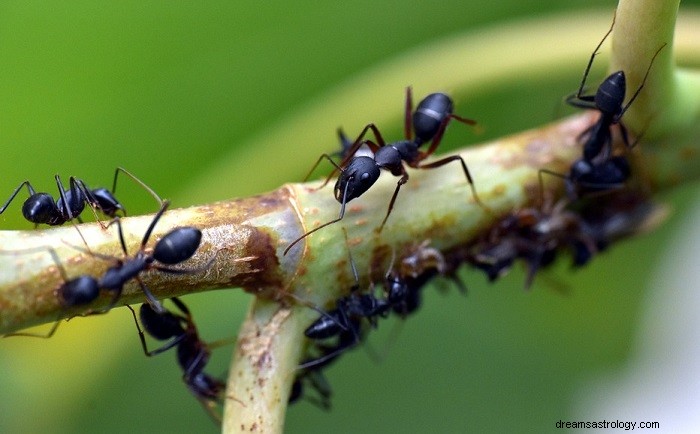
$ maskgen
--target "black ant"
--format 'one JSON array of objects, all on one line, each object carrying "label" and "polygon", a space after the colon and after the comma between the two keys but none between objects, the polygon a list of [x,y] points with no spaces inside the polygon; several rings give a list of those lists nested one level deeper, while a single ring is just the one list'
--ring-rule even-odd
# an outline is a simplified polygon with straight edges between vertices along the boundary
[{"label": "black ant", "polygon": [[336,308],[324,314],[307,328],[304,333],[306,337],[315,340],[323,340],[334,337],[338,338],[336,345],[330,347],[318,346],[324,349],[321,357],[302,363],[299,368],[306,369],[321,364],[327,364],[347,349],[351,348],[363,340],[362,319],[367,319],[372,326],[376,328],[377,318],[387,316],[391,307],[387,299],[378,298],[372,294],[368,293],[358,294],[359,287],[356,285],[351,288],[351,294],[336,299]]},{"label": "black ant", "polygon": [[170,231],[159,240],[150,254],[146,254],[145,247],[155,226],[169,206],[169,201],[165,200],[156,214],[144,235],[139,249],[133,256],[129,257],[124,238],[120,219],[116,218],[113,222],[117,224],[119,237],[122,249],[126,257],[118,260],[117,265],[110,267],[99,280],[99,288],[115,292],[110,305],[103,311],[106,312],[115,306],[121,295],[125,283],[132,279],[136,279],[145,295],[149,304],[160,313],[164,312],[163,307],[141,280],[139,274],[144,271],[151,269],[173,274],[186,274],[198,272],[211,264],[195,269],[186,269],[172,268],[155,264],[157,262],[168,265],[178,264],[192,257],[199,247],[202,234],[199,229],[192,227],[178,227]]},{"label": "black ant", "polygon": [[[356,283],[352,286],[348,295],[336,299],[336,308],[328,312],[312,306],[316,310],[323,314],[307,328],[304,333],[306,337],[315,341],[320,341],[334,337],[338,338],[335,345],[328,346],[317,343],[316,347],[321,350],[322,355],[316,358],[305,361],[299,365],[299,369],[308,369],[312,368],[319,369],[334,360],[343,352],[361,342],[364,338],[362,319],[367,319],[372,327],[376,327],[378,317],[385,317],[389,314],[391,307],[387,298],[378,298],[372,293],[359,293],[359,278],[352,255],[348,249],[348,256],[352,272]],[[344,231],[346,238],[347,245],[347,233]]]},{"label": "black ant", "polygon": [[[381,232],[392,210],[401,186],[410,179],[404,163],[414,169],[430,169],[442,166],[453,161],[459,161],[472,191],[473,198],[482,208],[487,209],[479,198],[466,163],[460,155],[449,156],[431,163],[420,164],[435,152],[442,139],[447,124],[453,119],[469,125],[476,125],[475,121],[452,114],[453,103],[449,96],[443,93],[433,93],[424,98],[413,113],[411,88],[407,86],[404,125],[404,140],[387,144],[374,124],[367,124],[349,149],[342,151],[346,154],[339,166],[327,154],[323,154],[312,168],[310,174],[325,157],[341,173],[334,187],[334,196],[341,206],[338,218],[314,228],[292,242],[285,250],[284,255],[297,243],[307,236],[325,227],[340,221],[344,216],[346,204],[365,193],[379,178],[381,168],[390,171],[392,175],[401,177],[391,198],[387,212],[377,232]],[[355,156],[356,151],[363,145],[367,145],[375,156]],[[362,138],[370,130],[374,133],[376,143]],[[432,141],[427,151],[420,151],[419,147],[428,141]],[[331,180],[329,176],[319,189],[324,186]]]},{"label": "black ant", "polygon": [[[161,304],[142,281],[139,276],[141,272],[151,269],[155,269],[165,273],[178,274],[196,273],[208,267],[211,262],[202,267],[194,269],[186,269],[172,268],[154,264],[154,262],[170,265],[176,265],[192,257],[199,247],[202,235],[199,229],[192,227],[178,227],[165,234],[156,244],[151,254],[145,253],[145,247],[155,226],[169,205],[169,201],[165,200],[159,211],[154,217],[143,238],[139,251],[133,256],[129,257],[119,218],[113,221],[118,225],[118,232],[121,246],[126,258],[117,260],[117,264],[107,269],[101,277],[97,278],[87,275],[82,275],[72,279],[68,279],[53,250],[49,249],[58,266],[65,282],[56,291],[60,304],[65,308],[74,307],[89,304],[98,298],[100,290],[114,291],[113,299],[107,308],[88,314],[99,314],[106,313],[114,307],[121,296],[125,283],[132,279],[136,279],[145,295],[148,302],[156,311],[165,312]],[[58,321],[48,335],[39,337],[50,338],[58,327]],[[90,253],[103,259],[111,260],[115,258],[91,252]],[[15,334],[11,335],[37,336],[32,334]]]},{"label": "black ant", "polygon": [[651,60],[642,82],[626,105],[623,106],[626,90],[626,80],[624,71],[618,71],[611,74],[601,83],[594,95],[583,95],[586,80],[595,57],[603,43],[612,31],[615,23],[614,17],[610,28],[598,45],[591,56],[587,66],[580,86],[576,94],[567,98],[567,103],[575,107],[598,110],[601,114],[597,122],[583,132],[582,136],[586,137],[583,147],[583,160],[592,161],[601,154],[603,160],[607,160],[612,153],[612,126],[616,124],[619,126],[623,141],[627,148],[631,148],[635,144],[630,144],[626,128],[621,122],[621,118],[641,92],[657,54],[667,45],[665,43],[657,50]]},{"label": "black ant", "polygon": [[568,174],[564,175],[545,169],[539,171],[540,183],[542,183],[542,172],[565,179],[569,199],[574,200],[588,193],[600,193],[622,188],[631,175],[629,162],[625,156],[612,156],[612,125],[619,125],[624,144],[630,150],[637,142],[630,144],[626,128],[620,120],[624,114],[641,92],[656,57],[666,45],[665,43],[657,50],[650,62],[641,84],[627,104],[623,107],[626,90],[626,81],[624,71],[618,71],[608,76],[600,85],[595,95],[583,95],[586,80],[594,59],[603,43],[612,31],[615,21],[613,17],[613,23],[590,57],[578,93],[567,98],[567,103],[577,107],[598,110],[600,114],[599,120],[580,135],[586,138],[583,147],[583,156],[572,164]]},{"label": "black ant", "polygon": [[[69,279],[56,253],[53,248],[49,248],[50,253],[63,279],[63,283],[54,291],[62,308],[62,312],[60,312],[50,331],[45,335],[23,332],[6,334],[2,337],[10,337],[19,336],[45,338],[49,338],[53,336],[60,324],[60,319],[66,310],[71,308],[88,304],[95,300],[99,295],[99,281],[90,275],[81,275],[75,278]],[[10,253],[4,251],[1,253]]]},{"label": "black ant", "polygon": [[211,352],[210,346],[200,339],[189,309],[177,297],[170,299],[182,314],[175,313],[165,310],[159,313],[148,304],[142,304],[139,311],[139,316],[144,329],[149,335],[158,340],[164,341],[170,339],[166,344],[154,350],[148,349],[143,331],[139,325],[135,312],[131,306],[127,306],[131,311],[138,331],[144,354],[149,357],[162,353],[176,346],[178,363],[183,371],[183,380],[192,394],[197,398],[208,413],[217,421],[221,421],[220,415],[216,413],[215,408],[222,401],[225,388],[224,382],[205,373],[204,369],[208,362]]},{"label": "black ant", "polygon": [[58,174],[54,176],[59,192],[59,199],[55,200],[49,193],[37,193],[28,180],[21,183],[14,191],[7,201],[0,209],[1,215],[25,185],[30,195],[25,201],[22,207],[22,212],[25,219],[36,224],[46,224],[52,226],[57,226],[76,219],[81,222],[80,215],[83,211],[87,202],[95,215],[96,220],[104,227],[97,217],[96,209],[109,217],[115,217],[120,210],[122,215],[126,216],[126,210],[114,195],[116,188],[119,172],[123,173],[139,184],[153,196],[160,205],[162,200],[151,188],[125,169],[118,167],[115,172],[113,187],[111,192],[105,188],[89,189],[83,181],[75,177],[70,177],[68,190],[65,189]]},{"label": "black ant", "polygon": [[623,141],[627,148],[632,148],[634,144],[630,144],[626,128],[621,122],[621,118],[641,92],[656,57],[666,44],[662,45],[653,56],[641,84],[627,104],[623,107],[626,90],[626,81],[624,71],[617,71],[606,78],[599,87],[595,95],[582,95],[586,80],[594,59],[603,43],[612,31],[615,20],[613,17],[613,23],[590,57],[578,93],[567,98],[567,102],[573,106],[598,110],[601,114],[597,122],[582,133],[586,138],[583,147],[583,157],[573,163],[568,174],[564,175],[545,169],[539,171],[540,183],[542,183],[541,174],[545,173],[562,178],[566,181],[567,196],[572,200],[591,192],[602,192],[623,187],[631,173],[628,160],[623,156],[612,156],[612,136],[611,129],[614,124],[619,125]]}]

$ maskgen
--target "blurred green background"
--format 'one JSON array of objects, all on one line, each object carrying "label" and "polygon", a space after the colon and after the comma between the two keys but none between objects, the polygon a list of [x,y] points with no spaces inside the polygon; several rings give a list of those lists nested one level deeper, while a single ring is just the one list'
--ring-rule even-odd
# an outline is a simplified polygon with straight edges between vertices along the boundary
[{"label": "blurred green background", "polygon": [[[80,176],[91,186],[110,185],[115,166],[126,167],[178,207],[264,192],[301,178],[318,154],[336,147],[335,129],[343,124],[349,132],[374,119],[356,108],[331,121],[312,122],[313,131],[284,130],[325,105],[343,106],[327,97],[343,86],[364,86],[358,80],[416,48],[459,34],[500,26],[505,29],[516,20],[597,8],[611,15],[615,2],[607,0],[457,2],[353,2],[318,4],[291,0],[283,3],[213,1],[201,2],[13,2],[0,4],[0,201],[26,178],[38,189],[54,193],[53,174]],[[684,187],[663,198],[673,204],[676,214],[661,230],[616,247],[570,280],[564,263],[537,280],[531,292],[522,291],[523,275],[518,270],[491,287],[479,273],[464,272],[469,296],[428,290],[422,312],[403,326],[397,339],[389,337],[393,324],[384,324],[370,342],[375,351],[388,353],[380,364],[371,360],[365,350],[353,351],[327,373],[335,392],[332,411],[327,414],[305,401],[289,409],[286,432],[367,432],[554,431],[555,421],[580,418],[573,404],[583,382],[595,374],[613,372],[629,362],[644,300],[657,289],[646,285],[697,189]],[[146,432],[214,432],[218,430],[182,383],[173,353],[145,359],[129,311],[120,308],[103,317],[82,318],[63,324],[51,340],[17,338],[0,341],[0,433]],[[433,90],[450,90],[460,114],[477,119],[485,130],[480,136],[454,126],[445,137],[444,150],[552,121],[561,97],[577,89],[586,55],[573,64],[535,76],[510,71],[511,81],[465,93],[457,89],[416,89],[416,99]],[[250,299],[238,289],[186,297],[204,339],[215,340],[235,335]],[[408,78],[380,90],[365,104],[388,107],[382,130],[387,138],[400,136],[404,88],[422,77]],[[153,212],[156,206],[147,194],[125,180],[118,192],[131,214]],[[0,218],[2,229],[30,229],[19,216],[24,194]],[[224,376],[232,347],[217,350],[208,372]],[[605,63],[601,60],[591,80],[600,80]],[[259,147],[251,145],[271,136],[282,138]],[[429,63],[422,66],[421,75],[437,74]],[[562,283],[569,289],[565,295],[551,289]],[[593,49],[599,38],[586,41],[586,53]],[[683,8],[697,6],[700,0],[683,2]],[[469,59],[479,69],[480,58]],[[603,33],[609,22],[598,23]]]}]

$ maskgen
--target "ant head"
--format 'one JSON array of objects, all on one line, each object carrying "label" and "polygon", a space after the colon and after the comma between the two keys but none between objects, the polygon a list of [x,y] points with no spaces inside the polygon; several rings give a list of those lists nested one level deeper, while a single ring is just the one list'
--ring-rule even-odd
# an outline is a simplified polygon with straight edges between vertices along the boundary
[{"label": "ant head", "polygon": [[190,258],[196,251],[200,244],[202,234],[200,230],[192,227],[180,227],[174,229],[161,238],[155,246],[153,253],[153,258],[159,262],[166,264],[178,264]]},{"label": "ant head", "polygon": [[380,170],[373,158],[364,156],[359,156],[352,159],[347,166],[341,173],[335,186],[334,191],[335,197],[338,202],[343,203],[344,199],[346,203],[351,200],[360,196],[370,188],[377,180],[380,174]]},{"label": "ant head", "polygon": [[626,79],[623,71],[617,71],[606,78],[599,87],[595,95],[595,102],[596,106],[604,115],[617,116],[622,110],[622,105],[624,101],[626,89]]},{"label": "ant head", "polygon": [[453,111],[453,103],[448,95],[441,93],[433,93],[424,98],[418,105],[413,115],[413,126],[417,139],[421,142],[425,142],[432,139],[437,133],[442,123]]},{"label": "ant head", "polygon": [[70,307],[87,304],[95,300],[99,295],[99,288],[97,280],[91,276],[83,275],[70,280],[60,287],[58,291],[59,298],[64,306]]},{"label": "ant head", "polygon": [[28,198],[24,203],[22,207],[22,212],[25,219],[34,223],[45,223],[51,220],[57,213],[56,205],[52,196],[46,193],[35,193]]},{"label": "ant head", "polygon": [[91,191],[92,196],[97,202],[97,207],[106,215],[111,217],[115,216],[117,211],[122,211],[122,213],[125,213],[124,207],[108,189],[104,188],[98,188]]}]

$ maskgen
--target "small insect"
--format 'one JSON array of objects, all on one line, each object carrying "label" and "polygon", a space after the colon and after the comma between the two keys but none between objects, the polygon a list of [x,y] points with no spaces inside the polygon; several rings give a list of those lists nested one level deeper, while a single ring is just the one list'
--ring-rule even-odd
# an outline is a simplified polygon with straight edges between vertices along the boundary
[{"label": "small insect", "polygon": [[[170,204],[165,200],[159,212],[155,215],[144,236],[139,251],[132,256],[128,254],[120,220],[114,220],[118,227],[118,234],[125,258],[116,258],[92,252],[90,254],[102,259],[116,261],[116,265],[109,267],[101,277],[82,275],[69,280],[53,249],[49,249],[63,277],[64,283],[56,291],[59,302],[65,309],[89,304],[98,298],[102,289],[113,293],[113,297],[108,307],[102,310],[90,312],[86,315],[106,313],[114,307],[120,298],[125,284],[132,279],[136,279],[145,295],[148,302],[156,311],[164,312],[163,307],[139,277],[140,273],[150,269],[172,274],[189,274],[203,271],[211,265],[213,259],[203,266],[193,269],[173,268],[157,264],[176,265],[192,257],[199,247],[202,235],[199,229],[192,227],[177,227],[165,234],[155,245],[152,253],[146,254],[145,247],[155,226]],[[58,326],[58,321],[53,328],[46,337],[52,336]],[[12,334],[14,335],[35,336],[30,334]]]},{"label": "small insect", "polygon": [[422,303],[422,291],[428,282],[437,276],[445,276],[447,272],[447,263],[441,252],[433,247],[429,247],[430,240],[426,240],[409,250],[408,254],[404,255],[399,262],[398,269],[393,270],[393,262],[385,276],[385,286],[388,300],[393,311],[404,319],[409,315],[415,313],[420,307]]},{"label": "small insect", "polygon": [[170,298],[181,313],[174,313],[165,309],[162,313],[157,312],[148,304],[142,304],[139,311],[139,316],[144,330],[155,339],[163,341],[170,340],[159,348],[152,350],[148,349],[143,331],[136,317],[135,311],[130,307],[139,335],[144,354],[149,357],[162,353],[176,346],[178,363],[183,371],[183,381],[191,392],[215,421],[221,422],[221,417],[216,410],[217,406],[221,404],[225,388],[224,382],[207,374],[204,370],[209,360],[211,352],[210,346],[201,340],[189,310],[184,303],[177,298]]},{"label": "small insect", "polygon": [[584,265],[598,250],[598,245],[585,221],[575,212],[567,209],[569,201],[561,200],[552,206],[545,204],[540,208],[524,208],[514,212],[502,219],[483,242],[478,244],[471,261],[476,267],[482,269],[492,281],[508,271],[516,259],[524,260],[528,269],[525,285],[526,290],[530,287],[538,270],[551,264],[560,250],[569,249],[572,254],[574,265],[579,266]]},{"label": "small insect", "polygon": [[[99,295],[99,281],[90,275],[82,275],[69,279],[54,249],[47,248],[52,257],[62,277],[63,283],[54,291],[62,308],[62,309],[48,333],[44,335],[31,333],[22,332],[6,334],[2,337],[10,337],[19,336],[45,338],[49,338],[53,336],[60,324],[60,319],[65,313],[70,308],[88,304],[96,299]],[[8,253],[16,254],[26,252],[10,252],[2,251],[3,254]]]},{"label": "small insect", "polygon": [[[309,306],[322,315],[308,327],[304,333],[306,337],[315,341],[315,347],[321,351],[321,356],[306,361],[299,365],[299,369],[320,369],[334,360],[346,350],[352,348],[364,339],[363,320],[367,321],[372,327],[376,327],[378,318],[385,317],[390,313],[391,305],[386,297],[378,297],[372,292],[359,292],[359,276],[351,253],[348,248],[348,256],[355,283],[350,289],[350,293],[337,299],[333,310],[326,312],[319,308],[313,306]],[[336,341],[335,345],[325,345],[319,342],[335,337]],[[346,245],[347,247],[347,233],[344,229]]]},{"label": "small insect", "polygon": [[[139,249],[134,255],[130,256],[127,250],[120,219],[116,218],[109,224],[116,223],[120,242],[125,258],[117,260],[117,264],[107,269],[99,281],[99,288],[114,292],[111,303],[103,312],[107,311],[114,307],[121,296],[125,283],[133,279],[137,280],[149,303],[158,313],[163,313],[164,309],[139,277],[140,272],[152,269],[171,274],[188,274],[202,271],[211,265],[211,261],[203,267],[192,269],[173,268],[156,264],[176,265],[192,257],[199,247],[202,235],[199,229],[192,227],[179,227],[175,228],[162,237],[155,245],[152,253],[146,253],[145,247],[155,226],[169,206],[169,201],[165,200],[156,214],[144,235]],[[110,257],[106,259],[115,259]]]},{"label": "small insect", "polygon": [[618,71],[611,74],[601,83],[594,95],[583,95],[584,87],[594,59],[603,43],[612,31],[615,23],[615,16],[610,28],[596,48],[590,58],[577,94],[567,97],[567,103],[576,107],[600,111],[600,116],[597,122],[585,130],[581,136],[585,139],[583,147],[583,160],[592,161],[599,156],[606,161],[612,154],[612,126],[618,124],[624,144],[629,148],[635,146],[629,142],[627,130],[621,122],[621,118],[641,92],[655,59],[659,53],[666,45],[665,43],[658,49],[652,58],[642,81],[630,100],[623,106],[626,90],[626,79],[624,71]]},{"label": "small insect", "polygon": [[[309,235],[343,219],[347,203],[363,194],[372,187],[379,177],[381,168],[387,170],[394,176],[401,176],[390,201],[387,212],[377,232],[381,232],[393,208],[401,186],[410,179],[404,163],[414,169],[430,169],[439,167],[454,161],[460,162],[467,181],[470,186],[474,200],[483,208],[489,210],[478,197],[471,175],[463,158],[457,154],[430,163],[422,164],[424,160],[434,153],[439,145],[447,125],[453,119],[469,125],[476,125],[475,121],[453,114],[453,102],[445,93],[433,93],[424,98],[413,113],[411,89],[409,86],[406,90],[405,119],[404,124],[404,140],[387,144],[375,124],[368,124],[362,131],[349,150],[343,152],[347,155],[338,166],[327,154],[323,154],[316,162],[311,171],[325,158],[341,173],[334,187],[334,196],[341,206],[338,218],[314,228],[292,242],[285,250],[284,255],[296,244]],[[366,144],[375,155],[371,157],[356,155],[357,149]],[[373,132],[376,142],[363,139],[369,130]],[[427,151],[419,150],[420,146],[430,141],[431,143]],[[330,175],[320,188],[325,186],[330,179]]]},{"label": "small insect", "polygon": [[164,201],[148,186],[125,169],[118,167],[115,172],[112,192],[104,188],[89,189],[83,181],[75,177],[69,177],[69,190],[65,189],[58,174],[55,178],[59,193],[59,197],[56,201],[50,194],[36,191],[28,180],[21,183],[14,191],[10,197],[0,209],[0,215],[4,212],[22,188],[26,186],[29,196],[25,201],[22,207],[22,212],[25,219],[37,225],[42,224],[57,226],[76,219],[81,222],[80,215],[83,211],[86,204],[91,208],[96,219],[103,227],[107,227],[99,221],[96,210],[110,217],[115,217],[120,210],[122,215],[126,215],[126,210],[114,195],[116,188],[119,172],[124,173],[149,192],[160,205]]}]

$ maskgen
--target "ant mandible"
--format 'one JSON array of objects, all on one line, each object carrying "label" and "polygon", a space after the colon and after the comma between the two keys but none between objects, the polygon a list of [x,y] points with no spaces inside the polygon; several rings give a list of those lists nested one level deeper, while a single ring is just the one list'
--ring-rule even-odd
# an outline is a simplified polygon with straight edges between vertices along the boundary
[{"label": "ant mandible", "polygon": [[205,373],[204,369],[208,363],[212,348],[200,338],[190,312],[184,303],[174,296],[171,300],[179,310],[181,314],[165,310],[161,313],[156,311],[148,304],[142,304],[139,311],[139,316],[144,329],[149,335],[158,340],[164,341],[170,339],[166,344],[154,350],[149,350],[147,346],[143,331],[139,325],[135,312],[131,306],[126,306],[131,310],[139,335],[144,354],[149,357],[162,353],[176,346],[178,363],[183,371],[183,380],[192,394],[196,397],[214,420],[221,422],[221,416],[215,412],[215,408],[221,401],[225,386],[224,382]]},{"label": "ant mandible", "polygon": [[0,209],[0,215],[4,212],[25,185],[30,196],[23,202],[22,211],[24,218],[36,225],[45,224],[52,226],[58,226],[74,219],[82,222],[79,215],[83,212],[86,202],[92,210],[95,217],[102,227],[107,228],[99,219],[96,212],[98,210],[109,217],[115,217],[119,211],[125,216],[127,211],[114,195],[116,188],[119,172],[123,173],[140,185],[154,197],[159,204],[163,203],[162,199],[149,187],[139,179],[124,168],[118,167],[115,171],[112,192],[104,188],[91,189],[87,187],[84,181],[75,177],[70,177],[68,190],[65,189],[58,174],[55,178],[59,193],[59,197],[56,201],[50,194],[41,192],[37,193],[28,180],[24,181],[18,186]]},{"label": "ant mandible", "polygon": [[627,104],[623,106],[626,90],[626,79],[624,71],[618,71],[611,74],[601,83],[594,95],[583,95],[585,84],[594,59],[603,43],[613,30],[615,19],[614,15],[611,26],[592,54],[586,68],[579,88],[576,94],[567,97],[566,102],[574,107],[597,110],[601,114],[597,122],[585,130],[580,136],[586,137],[583,147],[583,159],[591,161],[601,154],[606,161],[612,153],[612,126],[616,124],[619,126],[623,141],[627,148],[632,148],[635,144],[630,144],[626,128],[621,122],[621,118],[641,92],[655,59],[659,53],[666,45],[665,43],[657,50],[652,59],[641,83]]},{"label": "ant mandible", "polygon": [[[469,125],[475,125],[476,121],[453,114],[453,103],[450,97],[443,93],[432,93],[420,101],[414,113],[412,106],[412,88],[407,86],[404,122],[404,140],[387,144],[375,124],[367,124],[348,150],[342,136],[339,132],[344,157],[339,166],[326,154],[321,155],[309,173],[310,174],[325,157],[336,168],[319,188],[326,185],[336,170],[341,172],[334,188],[334,196],[341,206],[338,218],[314,228],[292,242],[285,250],[284,255],[296,244],[309,235],[325,227],[342,220],[344,216],[346,204],[353,199],[359,197],[372,187],[380,175],[380,169],[388,170],[392,175],[401,177],[392,196],[385,216],[376,233],[381,232],[392,210],[401,187],[410,178],[403,163],[414,169],[430,169],[439,167],[454,161],[460,162],[474,199],[482,208],[488,209],[479,198],[466,163],[460,155],[454,155],[426,164],[420,163],[435,152],[440,143],[447,124],[453,119]],[[364,144],[374,153],[374,157],[354,155]],[[376,142],[363,139],[369,130],[373,132]],[[428,141],[432,142],[427,151],[420,151],[419,147]]]}]

